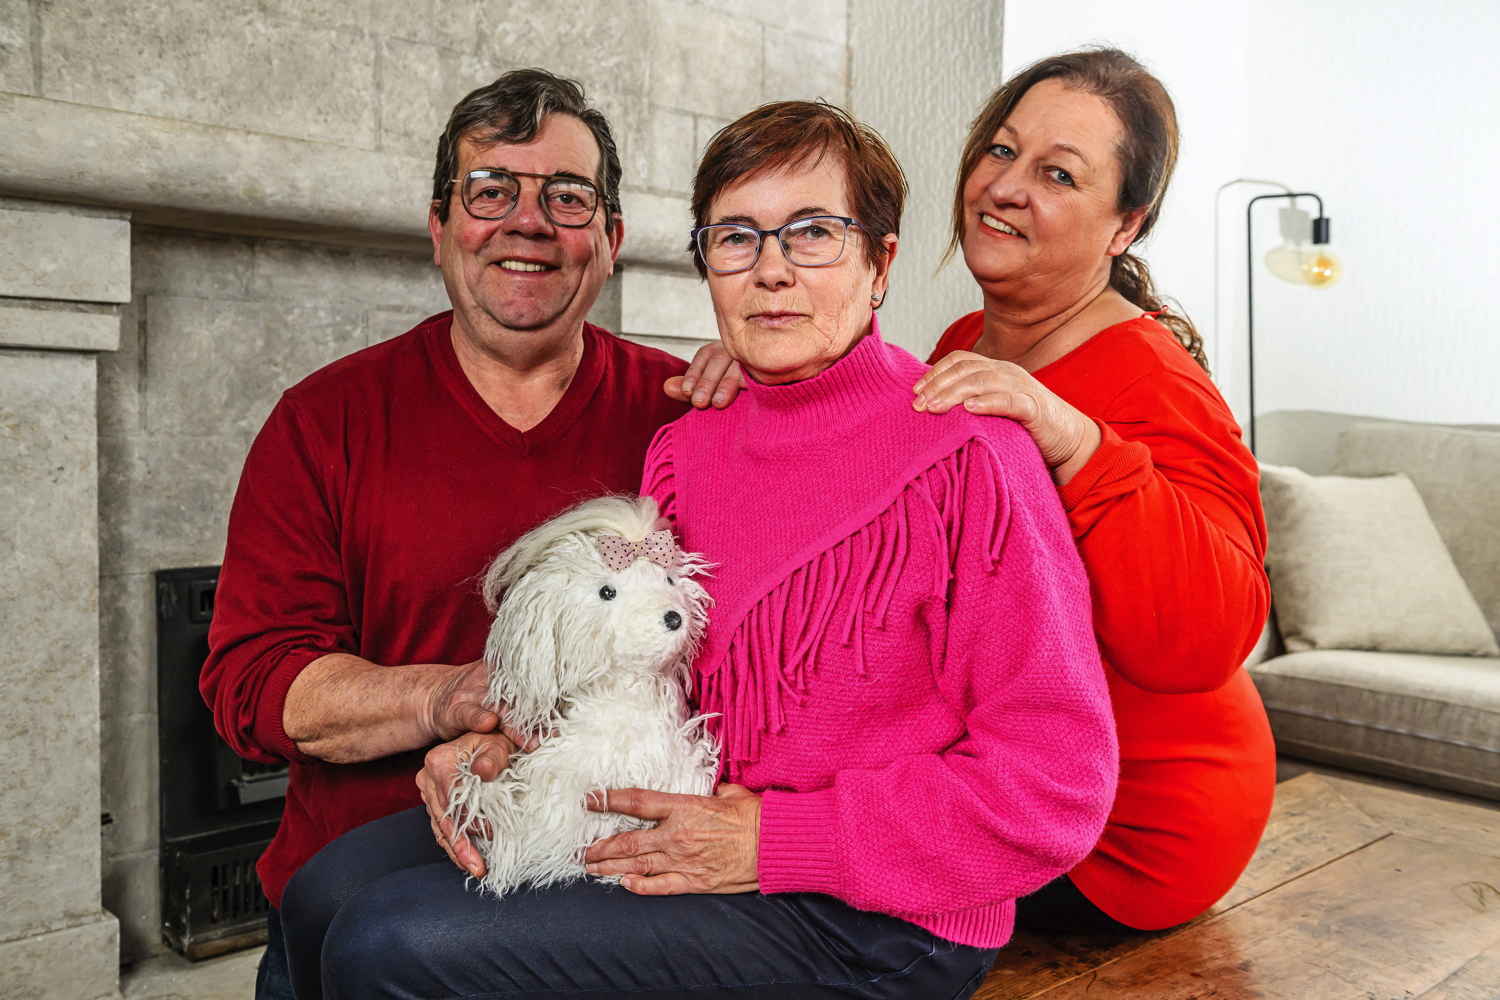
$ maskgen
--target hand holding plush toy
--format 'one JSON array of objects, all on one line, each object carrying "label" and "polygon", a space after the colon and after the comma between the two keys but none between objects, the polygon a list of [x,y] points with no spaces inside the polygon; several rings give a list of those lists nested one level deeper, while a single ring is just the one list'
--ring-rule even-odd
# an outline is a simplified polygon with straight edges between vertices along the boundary
[{"label": "hand holding plush toy", "polygon": [[606,497],[582,503],[522,537],[490,566],[484,585],[485,601],[497,611],[484,654],[490,670],[489,703],[508,706],[508,726],[541,744],[532,752],[512,757],[508,768],[492,781],[482,781],[462,762],[447,807],[457,834],[471,837],[487,862],[483,886],[499,894],[526,885],[542,887],[584,876],[583,852],[597,840],[655,824],[618,813],[589,811],[585,803],[590,794],[629,787],[692,795],[711,795],[717,770],[717,751],[699,719],[688,718],[685,690],[710,598],[691,577],[708,568],[699,556],[679,551],[669,531],[660,529],[655,500]]}]

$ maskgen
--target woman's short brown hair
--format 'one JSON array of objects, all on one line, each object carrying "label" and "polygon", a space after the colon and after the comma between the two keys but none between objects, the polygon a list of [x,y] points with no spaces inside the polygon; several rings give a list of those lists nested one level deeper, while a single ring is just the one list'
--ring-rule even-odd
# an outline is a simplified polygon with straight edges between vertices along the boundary
[{"label": "woman's short brown hair", "polygon": [[[967,222],[964,201],[965,184],[1003,125],[1032,86],[1056,78],[1070,88],[1104,99],[1122,125],[1123,137],[1116,151],[1122,179],[1116,206],[1121,213],[1144,209],[1143,221],[1132,246],[1147,237],[1157,222],[1178,157],[1179,135],[1174,105],[1164,85],[1132,56],[1115,48],[1095,48],[1061,54],[1040,60],[1021,70],[994,92],[974,120],[962,154],[955,195],[949,257],[960,248]],[[1112,260],[1110,285],[1141,310],[1153,313],[1168,308],[1155,288],[1144,259],[1127,251]],[[1180,312],[1170,312],[1159,317],[1201,366],[1208,368],[1201,337],[1190,320]]]},{"label": "woman's short brown hair", "polygon": [[[844,166],[852,213],[865,231],[866,256],[873,266],[887,253],[882,238],[887,234],[898,235],[907,187],[901,168],[880,134],[842,109],[824,102],[784,101],[760,106],[719,131],[709,142],[695,175],[692,204],[695,226],[706,226],[712,202],[728,187],[754,173],[810,163],[816,165],[825,155],[834,154]],[[688,249],[701,276],[708,272],[691,240]]]}]

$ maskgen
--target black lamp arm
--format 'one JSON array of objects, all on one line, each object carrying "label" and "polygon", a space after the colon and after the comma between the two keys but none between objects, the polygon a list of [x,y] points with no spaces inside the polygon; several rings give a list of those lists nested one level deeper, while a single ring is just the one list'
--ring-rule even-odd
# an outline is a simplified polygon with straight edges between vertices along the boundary
[{"label": "black lamp arm", "polygon": [[1323,203],[1320,196],[1312,192],[1283,192],[1256,196],[1247,202],[1246,215],[1247,280],[1247,323],[1249,444],[1252,454],[1256,454],[1255,368],[1253,333],[1254,327],[1254,299],[1253,294],[1254,260],[1252,213],[1255,203],[1264,200],[1310,197],[1317,201],[1318,215],[1313,221],[1313,244],[1327,244],[1330,239],[1330,220],[1325,217]]}]

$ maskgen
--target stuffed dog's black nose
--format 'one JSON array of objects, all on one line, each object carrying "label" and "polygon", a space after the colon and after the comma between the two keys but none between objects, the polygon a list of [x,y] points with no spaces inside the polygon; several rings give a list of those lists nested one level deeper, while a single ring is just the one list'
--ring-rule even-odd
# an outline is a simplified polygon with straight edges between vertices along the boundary
[{"label": "stuffed dog's black nose", "polygon": [[663,617],[663,621],[667,629],[671,631],[678,630],[682,624],[682,617],[676,610],[665,612]]}]

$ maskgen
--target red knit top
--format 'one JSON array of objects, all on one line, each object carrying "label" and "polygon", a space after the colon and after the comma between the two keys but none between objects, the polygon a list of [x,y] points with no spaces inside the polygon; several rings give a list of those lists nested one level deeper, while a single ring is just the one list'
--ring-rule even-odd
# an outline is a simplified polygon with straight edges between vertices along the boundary
[{"label": "red knit top", "polygon": [[290,785],[280,829],[257,865],[267,897],[277,907],[287,879],[329,841],[361,824],[421,804],[413,779],[423,763],[422,749],[350,766],[323,762],[298,752],[281,725],[286,692],[304,666],[326,653],[347,652],[379,664],[469,663],[481,656],[491,620],[476,584],[486,564],[520,535],[575,503],[599,494],[634,491],[652,434],[688,408],[662,393],[663,380],[686,370],[680,360],[585,324],[583,357],[567,390],[544,421],[523,433],[501,420],[480,397],[460,367],[450,336],[451,313],[443,313],[405,334],[347,357],[309,376],[282,396],[249,452],[232,509],[201,688],[223,737],[241,756],[264,761],[291,760]]},{"label": "red knit top", "polygon": [[[1146,316],[1108,328],[1033,375],[1054,393],[1099,423],[1101,447],[1060,493],[1092,586],[1095,631],[1103,654],[1120,741],[1121,771],[1115,804],[1099,844],[1069,875],[1087,897],[1109,915],[1134,928],[1159,929],[1192,919],[1223,896],[1242,872],[1259,842],[1274,795],[1275,749],[1260,698],[1241,664],[1254,646],[1270,608],[1269,585],[1263,567],[1266,537],[1255,460],[1241,440],[1239,427],[1211,381],[1165,327]],[[944,334],[929,360],[974,347],[983,330],[982,312],[961,317]]]}]

